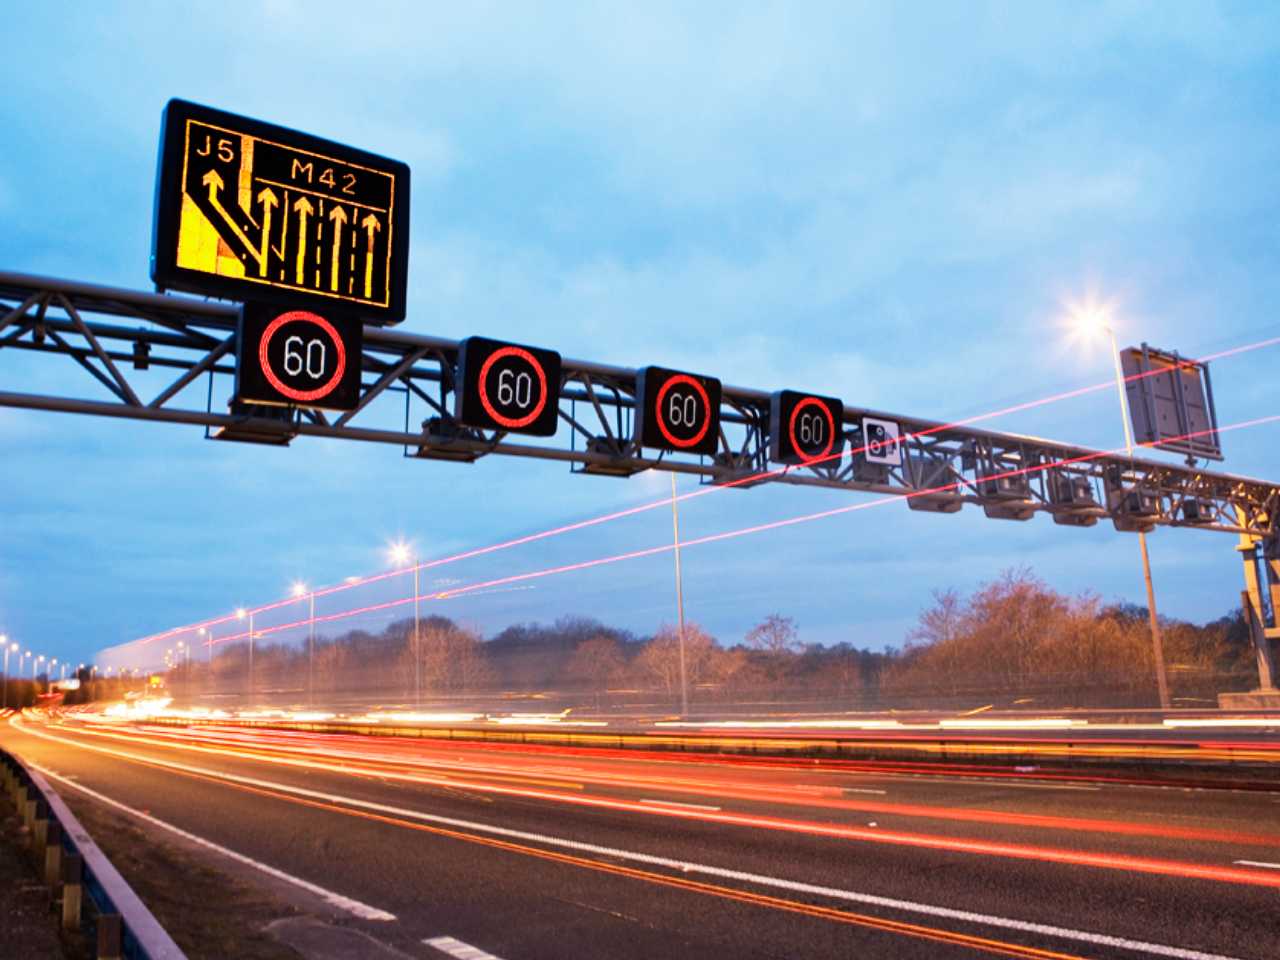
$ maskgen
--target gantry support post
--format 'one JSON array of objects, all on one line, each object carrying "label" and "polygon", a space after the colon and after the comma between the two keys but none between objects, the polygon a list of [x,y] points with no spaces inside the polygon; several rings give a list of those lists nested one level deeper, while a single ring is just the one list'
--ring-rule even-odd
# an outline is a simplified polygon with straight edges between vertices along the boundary
[{"label": "gantry support post", "polygon": [[[1280,689],[1276,688],[1277,673],[1272,641],[1280,638],[1280,538],[1273,534],[1265,539],[1242,533],[1237,547],[1243,562],[1245,589],[1241,591],[1242,610],[1255,654],[1259,680],[1258,689],[1245,693],[1226,693],[1218,695],[1221,708],[1272,708],[1280,706]],[[1269,596],[1269,604],[1264,605],[1264,588]],[[1265,609],[1270,606],[1270,618]]]}]

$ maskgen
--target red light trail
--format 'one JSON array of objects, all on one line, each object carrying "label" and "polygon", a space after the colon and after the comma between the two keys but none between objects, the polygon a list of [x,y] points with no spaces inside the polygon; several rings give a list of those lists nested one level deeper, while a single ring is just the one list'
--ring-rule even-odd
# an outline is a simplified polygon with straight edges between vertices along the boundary
[{"label": "red light trail", "polygon": [[[310,597],[318,598],[414,572],[427,570],[548,539],[671,505],[672,499],[667,497],[417,564],[350,580],[254,607],[246,612],[255,615],[282,608]],[[1072,399],[1112,387],[1115,380],[1111,379],[924,429],[901,437],[901,442]],[[753,474],[676,496],[677,503],[784,475],[794,468],[788,466]],[[130,642],[126,647],[138,647],[222,625],[241,618],[234,613],[171,629]],[[1207,354],[1198,360],[1185,360],[1187,365],[1229,358],[1280,344],[1279,336]],[[747,532],[758,532],[873,506],[886,501],[878,500],[750,528]],[[668,546],[570,566],[560,572],[629,559],[635,559],[672,549]],[[806,468],[866,451],[867,445],[809,459],[801,466]],[[444,599],[481,588],[475,584],[459,589],[421,597],[417,599]],[[358,609],[359,613],[373,612],[413,601],[412,597]],[[1097,452],[1089,457],[1042,465],[1033,469],[1067,465],[1085,459],[1126,452],[1119,450]],[[950,490],[960,483],[888,498],[894,500]],[[254,631],[256,636],[313,622],[309,619]],[[1168,371],[1161,369],[1133,374],[1123,379],[1127,384]],[[249,635],[245,632],[203,641],[205,647],[228,640],[243,639]],[[347,612],[315,618],[315,622],[326,622],[356,613]],[[1270,420],[1264,419],[1217,429],[1221,432]],[[1174,440],[1206,435],[1215,431],[1200,431]],[[995,479],[1030,471],[1021,470],[986,478]],[[508,577],[488,583],[492,585],[514,582]],[[723,539],[744,533],[731,532],[714,536]],[[712,542],[703,538],[684,545]]]},{"label": "red light trail", "polygon": [[[302,756],[274,751],[267,742],[256,747],[204,744],[149,737],[146,731],[75,730],[77,735],[251,761],[293,769],[308,769],[350,777],[375,776],[386,780],[549,802],[569,806],[799,834],[830,839],[926,849],[963,854],[1053,863],[1280,889],[1280,875],[1257,869],[1123,853],[1113,853],[1067,847],[863,826],[842,822],[813,820],[727,810],[646,803],[623,797],[556,790],[392,768],[391,764],[356,764],[322,752],[308,751]],[[91,745],[37,731],[23,723],[18,726],[42,739],[55,740],[136,763],[166,768],[181,773],[212,774],[222,779],[244,782],[238,775],[199,769],[153,757]],[[1052,817],[1038,826],[1062,829]],[[1082,829],[1096,830],[1096,824]]]},{"label": "red light trail", "polygon": [[[425,600],[446,600],[485,589],[657,555],[675,549],[673,544],[665,543],[656,546],[473,583],[452,589],[402,598],[331,614],[253,630],[255,638],[316,623],[329,622]],[[968,481],[960,480],[947,484],[763,523],[682,541],[682,548],[707,544],[829,518],[919,497],[955,491],[967,485]],[[1111,450],[1100,450],[1074,457],[1032,465],[984,477],[988,482],[1069,466],[1124,453],[1124,447]],[[1280,413],[1169,438],[1173,441],[1187,440],[1215,432],[1220,433],[1280,422]],[[248,631],[207,641],[214,644],[249,638]]]}]

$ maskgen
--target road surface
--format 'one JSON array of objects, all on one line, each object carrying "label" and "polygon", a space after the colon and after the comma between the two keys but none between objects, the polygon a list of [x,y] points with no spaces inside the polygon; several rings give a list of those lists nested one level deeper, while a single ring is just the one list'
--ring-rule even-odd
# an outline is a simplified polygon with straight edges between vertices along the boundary
[{"label": "road surface", "polygon": [[953,773],[907,775],[798,761],[790,763],[502,744],[430,742],[233,728],[160,728],[28,715],[0,724],[0,744],[49,772],[68,799],[112,802],[159,834],[174,826],[220,848],[210,860],[237,854],[345,910],[353,926],[412,957],[533,958],[1035,957],[1274,957],[1280,954],[1275,918],[1280,889],[1280,793],[1190,789]]}]

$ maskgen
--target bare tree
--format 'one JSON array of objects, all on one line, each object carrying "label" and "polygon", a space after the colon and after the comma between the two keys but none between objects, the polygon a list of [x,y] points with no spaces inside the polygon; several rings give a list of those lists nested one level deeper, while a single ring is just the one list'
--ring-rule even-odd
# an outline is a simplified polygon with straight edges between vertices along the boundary
[{"label": "bare tree", "polygon": [[964,603],[955,589],[932,591],[933,605],[921,612],[917,626],[909,633],[909,641],[927,645],[951,643],[959,633],[965,613]]},{"label": "bare tree", "polygon": [[798,652],[801,648],[796,625],[794,619],[774,613],[768,616],[746,634],[745,641],[748,646],[774,656],[778,656]]},{"label": "bare tree", "polygon": [[[645,647],[643,651],[636,659],[636,668],[642,676],[657,681],[663,690],[672,695],[677,694],[680,688],[680,644],[677,629],[665,624]],[[715,643],[712,637],[695,624],[686,622],[684,630],[685,670],[688,685],[691,689],[702,679],[710,665],[715,648]]]},{"label": "bare tree", "polygon": [[745,635],[746,645],[759,651],[760,664],[770,686],[777,688],[786,684],[796,665],[796,655],[802,647],[794,619],[774,613],[768,616]]},{"label": "bare tree", "polygon": [[621,674],[626,664],[619,642],[609,636],[596,636],[579,644],[565,667],[566,679],[588,686],[596,698],[597,702],[611,680]]},{"label": "bare tree", "polygon": [[[494,673],[485,656],[480,635],[475,631],[461,627],[446,619],[436,617],[424,622],[419,632],[418,648],[423,690],[435,693],[470,693],[493,683]],[[401,676],[407,678],[413,677],[413,648],[409,645],[402,660]]]}]

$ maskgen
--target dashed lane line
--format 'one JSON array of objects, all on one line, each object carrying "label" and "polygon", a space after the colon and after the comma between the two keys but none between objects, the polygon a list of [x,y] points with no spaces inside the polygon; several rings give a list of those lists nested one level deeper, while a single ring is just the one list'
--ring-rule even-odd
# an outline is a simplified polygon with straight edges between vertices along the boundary
[{"label": "dashed lane line", "polygon": [[459,960],[501,960],[497,956],[465,943],[450,936],[440,936],[423,940],[423,943]]}]

